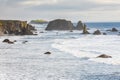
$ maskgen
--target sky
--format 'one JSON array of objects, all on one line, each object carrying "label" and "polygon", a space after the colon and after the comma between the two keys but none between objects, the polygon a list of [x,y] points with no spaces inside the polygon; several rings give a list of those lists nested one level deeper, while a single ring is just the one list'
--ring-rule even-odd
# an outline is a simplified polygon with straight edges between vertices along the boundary
[{"label": "sky", "polygon": [[120,22],[120,0],[0,0],[0,19],[9,19],[26,20],[31,21],[29,20],[41,19],[48,20],[48,21],[56,19],[65,19],[70,20],[74,22],[76,22],[80,20],[84,22]]}]

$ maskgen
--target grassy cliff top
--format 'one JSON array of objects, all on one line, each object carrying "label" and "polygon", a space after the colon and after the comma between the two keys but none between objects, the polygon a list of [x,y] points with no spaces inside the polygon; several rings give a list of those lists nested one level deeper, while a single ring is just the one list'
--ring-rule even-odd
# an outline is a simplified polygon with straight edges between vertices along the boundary
[{"label": "grassy cliff top", "polygon": [[40,24],[44,23],[48,23],[48,21],[40,19],[36,19],[38,20],[31,20],[30,23]]}]

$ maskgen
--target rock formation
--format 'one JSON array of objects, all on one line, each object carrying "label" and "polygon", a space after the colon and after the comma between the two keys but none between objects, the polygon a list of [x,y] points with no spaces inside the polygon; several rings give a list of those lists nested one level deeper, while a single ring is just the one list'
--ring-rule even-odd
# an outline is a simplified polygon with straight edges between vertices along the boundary
[{"label": "rock formation", "polygon": [[118,30],[116,28],[112,28],[112,32],[117,32]]},{"label": "rock formation", "polygon": [[0,33],[3,34],[8,34],[21,35],[32,35],[33,34],[31,30],[34,30],[34,27],[26,23],[28,22],[26,21],[12,20],[0,20]]},{"label": "rock formation", "polygon": [[11,41],[8,39],[4,39],[2,42],[10,44],[15,44],[13,43],[17,41],[15,40],[16,41]]},{"label": "rock formation", "polygon": [[107,35],[108,34],[104,32],[103,35]]},{"label": "rock formation", "polygon": [[110,29],[106,30],[106,31],[117,32],[119,31],[115,28]]},{"label": "rock formation", "polygon": [[84,24],[80,21],[78,21],[77,26],[76,25],[75,30],[83,30],[84,26]]},{"label": "rock formation", "polygon": [[101,35],[101,34],[100,30],[97,30],[92,34],[97,35]]},{"label": "rock formation", "polygon": [[46,52],[43,54],[51,54],[51,52]]},{"label": "rock formation", "polygon": [[87,28],[85,24],[84,23],[83,30],[83,34],[90,34],[87,30]]},{"label": "rock formation", "polygon": [[69,21],[62,19],[55,19],[57,20],[50,21],[46,29],[44,30],[73,30],[74,28],[73,23],[72,25],[71,21]]},{"label": "rock formation", "polygon": [[100,55],[96,58],[113,58],[111,56],[104,54]]}]

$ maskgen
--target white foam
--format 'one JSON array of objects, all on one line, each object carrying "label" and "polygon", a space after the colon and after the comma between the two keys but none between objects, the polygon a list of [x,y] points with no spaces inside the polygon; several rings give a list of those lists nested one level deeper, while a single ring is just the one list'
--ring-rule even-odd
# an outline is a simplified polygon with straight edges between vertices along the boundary
[{"label": "white foam", "polygon": [[[120,46],[120,37],[116,35],[109,35],[105,36],[103,35],[97,36],[89,35],[87,36],[81,36],[80,38],[76,39],[61,39],[61,40],[59,39],[55,40],[55,44],[51,45],[55,48],[59,49],[59,50],[67,52],[72,54],[77,57],[87,57],[91,58],[89,60],[98,62],[110,64],[114,64],[119,65],[120,63],[120,52],[119,54],[120,50],[119,48]],[[95,58],[101,54],[106,54],[111,56],[113,57],[108,59]]]}]

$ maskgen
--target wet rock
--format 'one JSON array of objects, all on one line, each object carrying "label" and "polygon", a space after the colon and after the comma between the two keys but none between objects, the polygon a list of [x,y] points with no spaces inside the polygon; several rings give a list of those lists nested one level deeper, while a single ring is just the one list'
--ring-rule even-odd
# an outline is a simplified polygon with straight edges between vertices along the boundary
[{"label": "wet rock", "polygon": [[112,32],[117,32],[118,30],[116,28],[112,28]]},{"label": "wet rock", "polygon": [[22,43],[24,44],[28,42],[29,41],[23,41]]},{"label": "wet rock", "polygon": [[77,26],[76,25],[75,30],[83,30],[84,26],[85,25],[81,22],[83,21],[78,21]]},{"label": "wet rock", "polygon": [[101,35],[101,34],[100,30],[97,30],[92,34],[97,35]]},{"label": "wet rock", "polygon": [[10,40],[9,39],[5,39],[1,42],[7,42],[7,44]]},{"label": "wet rock", "polygon": [[105,54],[101,54],[103,55],[100,55],[96,58],[111,58],[113,57]]},{"label": "wet rock", "polygon": [[106,31],[117,32],[119,31],[115,28],[110,29],[106,30]]},{"label": "wet rock", "polygon": [[40,33],[44,33],[42,30]]},{"label": "wet rock", "polygon": [[43,54],[51,54],[51,52],[46,52]]},{"label": "wet rock", "polygon": [[10,44],[14,44],[14,41],[10,41],[9,39],[4,39],[3,42]]},{"label": "wet rock", "polygon": [[12,41],[15,42],[17,42],[17,40]]},{"label": "wet rock", "polygon": [[72,23],[70,22],[72,21],[68,21],[64,19],[57,19],[49,22],[46,29],[44,30],[73,30],[74,27]]},{"label": "wet rock", "polygon": [[84,23],[83,30],[83,34],[90,34],[87,30],[87,28],[85,24]]},{"label": "wet rock", "polygon": [[103,33],[103,35],[107,35],[107,33]]},{"label": "wet rock", "polygon": [[14,42],[10,41],[9,40],[8,44],[14,44]]}]

